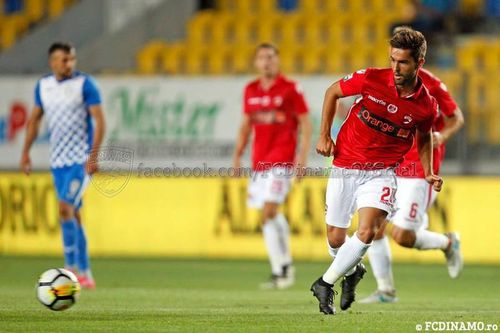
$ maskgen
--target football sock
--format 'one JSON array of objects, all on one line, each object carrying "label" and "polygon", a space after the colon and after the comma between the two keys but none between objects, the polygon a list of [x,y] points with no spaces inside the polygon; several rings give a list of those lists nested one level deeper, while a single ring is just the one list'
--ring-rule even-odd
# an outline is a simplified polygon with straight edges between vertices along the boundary
[{"label": "football sock", "polygon": [[381,291],[387,292],[391,292],[395,290],[392,269],[392,265],[391,250],[390,250],[388,237],[385,236],[381,239],[377,240],[373,240],[372,244],[367,252],[370,264],[377,282],[377,289]]},{"label": "football sock", "polygon": [[78,268],[80,273],[86,275],[89,270],[89,257],[88,253],[87,246],[86,236],[82,225],[77,223],[77,249],[77,262]]},{"label": "football sock", "polygon": [[271,264],[272,274],[277,275],[282,275],[282,267],[285,263],[283,255],[283,251],[281,247],[280,232],[278,223],[273,219],[268,219],[264,224],[262,228],[264,239],[266,246],[270,263]]},{"label": "football sock", "polygon": [[355,233],[351,238],[347,240],[338,250],[337,255],[335,259],[323,276],[323,280],[329,284],[333,284],[341,277],[345,275],[359,263],[366,252],[370,245],[362,242]]},{"label": "football sock", "polygon": [[76,232],[77,234],[76,228],[77,222],[75,218],[67,220],[61,221],[61,226],[63,242],[64,258],[65,263],[65,267],[70,268],[74,268],[75,264],[76,242]]},{"label": "football sock", "polygon": [[278,213],[274,219],[279,229],[280,241],[283,259],[283,265],[289,265],[292,263],[292,259],[290,247],[290,228],[288,223],[285,217],[282,213]]},{"label": "football sock", "polygon": [[430,231],[423,229],[421,229],[416,232],[416,238],[415,242],[414,247],[421,250],[435,249],[439,249],[446,250],[449,243],[449,239],[446,235]]},{"label": "football sock", "polygon": [[[336,256],[339,249],[340,248],[333,248],[329,243],[327,238],[327,243],[328,251],[330,255],[334,260]],[[347,276],[351,275],[355,272],[356,268],[357,267],[354,267],[348,271],[345,275]],[[345,241],[347,241],[350,237],[346,235],[346,237]]]}]

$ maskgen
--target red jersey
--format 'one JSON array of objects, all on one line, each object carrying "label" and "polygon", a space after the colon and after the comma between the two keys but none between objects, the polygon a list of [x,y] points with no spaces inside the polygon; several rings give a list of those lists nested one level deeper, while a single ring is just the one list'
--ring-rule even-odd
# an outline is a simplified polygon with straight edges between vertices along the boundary
[{"label": "red jersey", "polygon": [[[446,86],[435,76],[430,71],[423,69],[419,69],[419,76],[431,95],[436,99],[439,107],[439,113],[433,124],[433,131],[440,131],[444,126],[444,119],[443,114],[448,117],[452,117],[457,107],[457,105],[447,90]],[[396,169],[396,174],[401,177],[416,178],[425,178],[424,172],[419,157],[416,139],[412,147],[405,157],[399,168]],[[439,174],[439,170],[445,154],[445,146],[443,145],[434,148],[433,155],[433,170],[434,174]]]},{"label": "red jersey", "polygon": [[297,144],[298,128],[298,115],[308,112],[308,108],[301,90],[298,86],[296,82],[288,79],[282,75],[278,75],[274,83],[268,90],[264,90],[261,85],[259,79],[252,81],[245,87],[244,96],[244,113],[249,115],[252,124],[253,134],[252,166],[254,170],[264,170],[277,165],[287,166],[294,163]]},{"label": "red jersey", "polygon": [[401,162],[404,156],[411,148],[416,130],[426,132],[430,131],[437,112],[437,104],[419,79],[415,92],[408,96],[400,97],[397,91],[392,70],[370,68],[365,70],[361,70],[347,76],[340,80],[340,87],[344,96],[361,95],[352,106],[338,134],[333,162],[335,166],[352,169],[380,169],[392,167]]}]

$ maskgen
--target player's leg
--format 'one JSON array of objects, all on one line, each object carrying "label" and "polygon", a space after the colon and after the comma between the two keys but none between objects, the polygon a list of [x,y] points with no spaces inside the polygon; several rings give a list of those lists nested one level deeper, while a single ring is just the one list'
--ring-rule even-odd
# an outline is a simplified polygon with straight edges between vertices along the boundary
[{"label": "player's leg", "polygon": [[77,223],[74,212],[74,207],[70,204],[64,201],[59,201],[59,215],[63,240],[64,262],[65,260],[64,267],[69,270],[76,273],[76,265],[77,241]]},{"label": "player's leg", "polygon": [[[455,278],[459,275],[463,267],[463,262],[460,250],[460,242],[458,234],[454,233],[443,234],[427,230],[427,210],[435,197],[429,184],[422,179],[410,179],[398,178],[398,186],[406,189],[401,194],[402,198],[400,208],[393,218],[394,226],[392,232],[392,237],[399,245],[409,248],[415,248],[421,250],[432,250],[439,249],[443,251],[447,260],[448,269],[450,277]],[[400,202],[398,198],[398,207]]]},{"label": "player's leg", "polygon": [[[394,176],[392,170],[385,170],[382,172],[365,172],[356,177],[356,183],[359,184],[353,193],[356,200],[359,216],[359,223],[357,232],[341,246],[334,261],[322,277],[322,280],[331,285],[347,273],[353,268],[357,266],[368,249],[379,228],[382,226],[388,214],[393,211],[393,204],[396,187],[396,181]],[[352,303],[355,297],[355,288],[364,274],[365,270],[363,266],[359,266],[359,274],[354,275],[352,279],[345,278],[342,283],[342,290],[341,305],[343,309],[347,309]]]},{"label": "player's leg", "polygon": [[367,252],[370,264],[377,283],[377,290],[371,295],[361,300],[360,303],[391,303],[397,301],[393,275],[392,270],[392,260],[388,237],[385,234],[385,229],[388,221],[385,221],[375,236],[370,247]]},{"label": "player's leg", "polygon": [[70,270],[76,272],[76,263],[75,259],[77,247],[76,246],[76,222],[73,205],[67,200],[68,193],[70,189],[71,178],[67,167],[61,168],[53,168],[52,171],[54,182],[54,184],[58,199],[59,215],[63,243],[64,263],[65,268]]},{"label": "player's leg", "polygon": [[79,209],[75,210],[75,215],[77,222],[77,258],[78,270],[79,272],[78,277],[83,288],[94,289],[96,286],[90,266],[89,260],[89,256],[87,246],[87,240]]},{"label": "player's leg", "polygon": [[272,278],[274,286],[281,289],[291,286],[295,281],[295,273],[292,264],[292,259],[290,245],[290,229],[287,221],[285,217],[279,210],[280,205],[284,202],[290,186],[289,180],[286,176],[284,169],[272,169],[265,174],[263,191],[264,204],[262,212],[263,218],[263,232],[272,268]]},{"label": "player's leg", "polygon": [[[366,271],[366,269],[362,263],[359,263],[346,273],[341,283],[342,291],[340,305],[341,309],[344,310],[348,309],[354,300],[354,293],[355,287],[363,277]],[[335,259],[339,249],[350,238],[347,234],[347,229],[327,225],[327,237],[329,250],[329,254]]]},{"label": "player's leg", "polygon": [[[354,211],[355,200],[354,195],[357,186],[353,175],[345,174],[341,173],[346,169],[333,168],[331,176],[328,181],[326,195],[326,214],[325,219],[327,226],[327,240],[329,252],[334,258],[334,264],[338,259],[338,255],[347,240],[346,232],[350,225]],[[323,276],[317,279],[311,287],[311,290],[319,302],[319,307],[321,313],[328,314],[335,314],[333,283],[325,281]]]},{"label": "player's leg", "polygon": [[69,181],[68,191],[65,192],[65,201],[71,206],[73,219],[75,226],[75,260],[78,270],[78,276],[82,287],[85,288],[91,289],[95,288],[95,282],[90,270],[87,246],[87,241],[83,225],[81,220],[80,209],[82,205],[82,197],[90,179],[86,173],[83,165],[74,165],[67,168],[66,174]]}]

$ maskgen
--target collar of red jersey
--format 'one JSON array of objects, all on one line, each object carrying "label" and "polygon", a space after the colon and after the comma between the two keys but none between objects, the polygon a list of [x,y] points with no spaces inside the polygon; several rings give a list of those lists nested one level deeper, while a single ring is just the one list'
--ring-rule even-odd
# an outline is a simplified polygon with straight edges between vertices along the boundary
[{"label": "collar of red jersey", "polygon": [[[283,81],[285,77],[284,76],[282,73],[278,73],[276,77],[275,78],[274,82],[272,84],[267,90],[269,90],[271,89]],[[263,89],[261,84],[261,80],[259,78],[259,88],[262,89]]]},{"label": "collar of red jersey", "polygon": [[401,98],[408,99],[412,98],[413,99],[417,99],[420,95],[423,89],[423,85],[422,80],[417,74],[417,84],[416,89],[412,94],[402,97],[400,97],[396,87],[394,79],[394,75],[391,70],[389,85],[389,86],[393,88],[396,95]]}]

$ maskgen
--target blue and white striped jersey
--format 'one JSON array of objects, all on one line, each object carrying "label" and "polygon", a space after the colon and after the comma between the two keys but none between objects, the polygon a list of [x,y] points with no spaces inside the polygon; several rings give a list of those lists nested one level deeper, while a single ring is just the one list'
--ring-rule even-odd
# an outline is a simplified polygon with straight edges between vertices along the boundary
[{"label": "blue and white striped jersey", "polygon": [[93,105],[101,104],[101,98],[97,85],[92,77],[82,72],[75,72],[71,77],[58,81],[53,74],[42,77],[38,82],[35,89],[35,104],[42,108],[48,122],[51,150],[50,163],[52,168],[56,168],[85,163],[87,157],[93,141],[93,128],[90,114],[88,108]]}]

